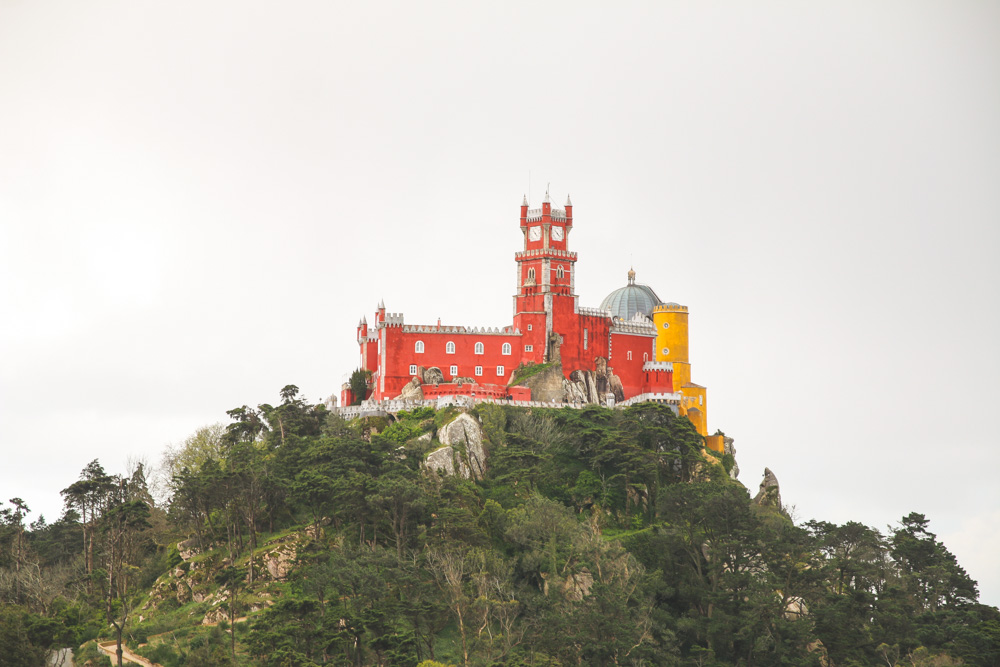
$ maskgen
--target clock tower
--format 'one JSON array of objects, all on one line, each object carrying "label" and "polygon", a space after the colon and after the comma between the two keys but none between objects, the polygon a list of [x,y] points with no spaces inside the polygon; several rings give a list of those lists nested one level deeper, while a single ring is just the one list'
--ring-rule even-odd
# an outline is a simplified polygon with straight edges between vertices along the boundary
[{"label": "clock tower", "polygon": [[576,301],[574,290],[576,253],[568,251],[568,237],[573,225],[572,203],[568,195],[564,209],[553,208],[547,191],[540,209],[530,209],[526,197],[522,201],[520,215],[520,227],[524,237],[524,249],[515,254],[517,265],[517,292],[514,298],[514,324],[523,334],[526,348],[524,357],[537,363],[551,360],[553,334],[560,334],[553,315],[558,312],[574,312]]}]

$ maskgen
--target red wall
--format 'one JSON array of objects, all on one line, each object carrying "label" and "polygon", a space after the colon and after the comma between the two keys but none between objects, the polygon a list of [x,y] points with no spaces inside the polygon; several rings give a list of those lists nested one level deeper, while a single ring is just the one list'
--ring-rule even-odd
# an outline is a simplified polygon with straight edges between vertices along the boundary
[{"label": "red wall", "polygon": [[[395,398],[412,377],[410,373],[410,364],[426,368],[434,366],[439,367],[447,380],[452,380],[450,366],[458,365],[458,376],[473,378],[481,383],[506,385],[516,367],[521,363],[523,354],[522,336],[514,334],[504,334],[416,332],[404,332],[401,327],[385,327],[386,367],[382,369],[385,380],[385,390],[381,398]],[[446,346],[449,341],[455,343],[455,354],[446,354]],[[484,344],[484,354],[475,354],[475,345],[478,341]],[[416,341],[424,341],[424,353],[415,352]],[[511,355],[502,354],[503,343],[511,344]],[[475,376],[475,366],[483,366],[482,376]],[[497,366],[503,366],[503,375],[497,375]]]}]

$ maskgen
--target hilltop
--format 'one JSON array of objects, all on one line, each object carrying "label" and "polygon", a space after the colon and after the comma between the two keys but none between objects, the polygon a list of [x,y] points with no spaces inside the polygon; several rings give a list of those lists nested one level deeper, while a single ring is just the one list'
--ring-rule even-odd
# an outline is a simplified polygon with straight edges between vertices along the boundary
[{"label": "hilltop", "polygon": [[291,385],[283,390],[280,404],[231,409],[229,426],[204,427],[166,457],[168,499],[156,502],[144,468],[114,477],[94,461],[64,492],[67,513],[52,525],[23,526],[24,511],[7,510],[0,548],[0,647],[14,664],[33,664],[49,646],[79,646],[77,661],[101,664],[93,639],[121,639],[131,649],[162,665],[438,665],[1000,665],[1000,611],[978,603],[976,586],[921,515],[911,512],[886,534],[859,523],[793,522],[785,511],[772,475],[752,494],[734,478],[735,456],[709,450],[691,422],[659,404],[640,404],[624,409],[530,409],[483,404],[469,410],[427,408],[346,422],[320,405],[308,405]]}]

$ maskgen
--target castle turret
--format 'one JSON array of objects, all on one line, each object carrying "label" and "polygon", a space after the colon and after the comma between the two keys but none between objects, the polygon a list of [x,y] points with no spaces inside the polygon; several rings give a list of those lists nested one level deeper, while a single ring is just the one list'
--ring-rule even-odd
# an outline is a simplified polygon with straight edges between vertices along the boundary
[{"label": "castle turret", "polygon": [[672,362],[675,391],[682,393],[681,413],[687,415],[701,435],[707,435],[707,393],[706,388],[691,381],[691,367],[689,355],[688,307],[676,303],[670,302],[655,306],[652,311],[652,318],[657,332],[655,356],[657,361]]}]

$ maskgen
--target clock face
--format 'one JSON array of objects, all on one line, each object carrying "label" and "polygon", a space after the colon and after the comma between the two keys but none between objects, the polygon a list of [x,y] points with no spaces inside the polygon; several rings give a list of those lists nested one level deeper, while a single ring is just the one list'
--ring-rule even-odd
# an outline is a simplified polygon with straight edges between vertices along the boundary
[{"label": "clock face", "polygon": [[541,236],[541,228],[536,226],[529,229],[529,240],[536,241],[540,240]]},{"label": "clock face", "polygon": [[551,233],[553,240],[558,241],[562,241],[564,237],[564,229],[561,227],[553,227]]}]

